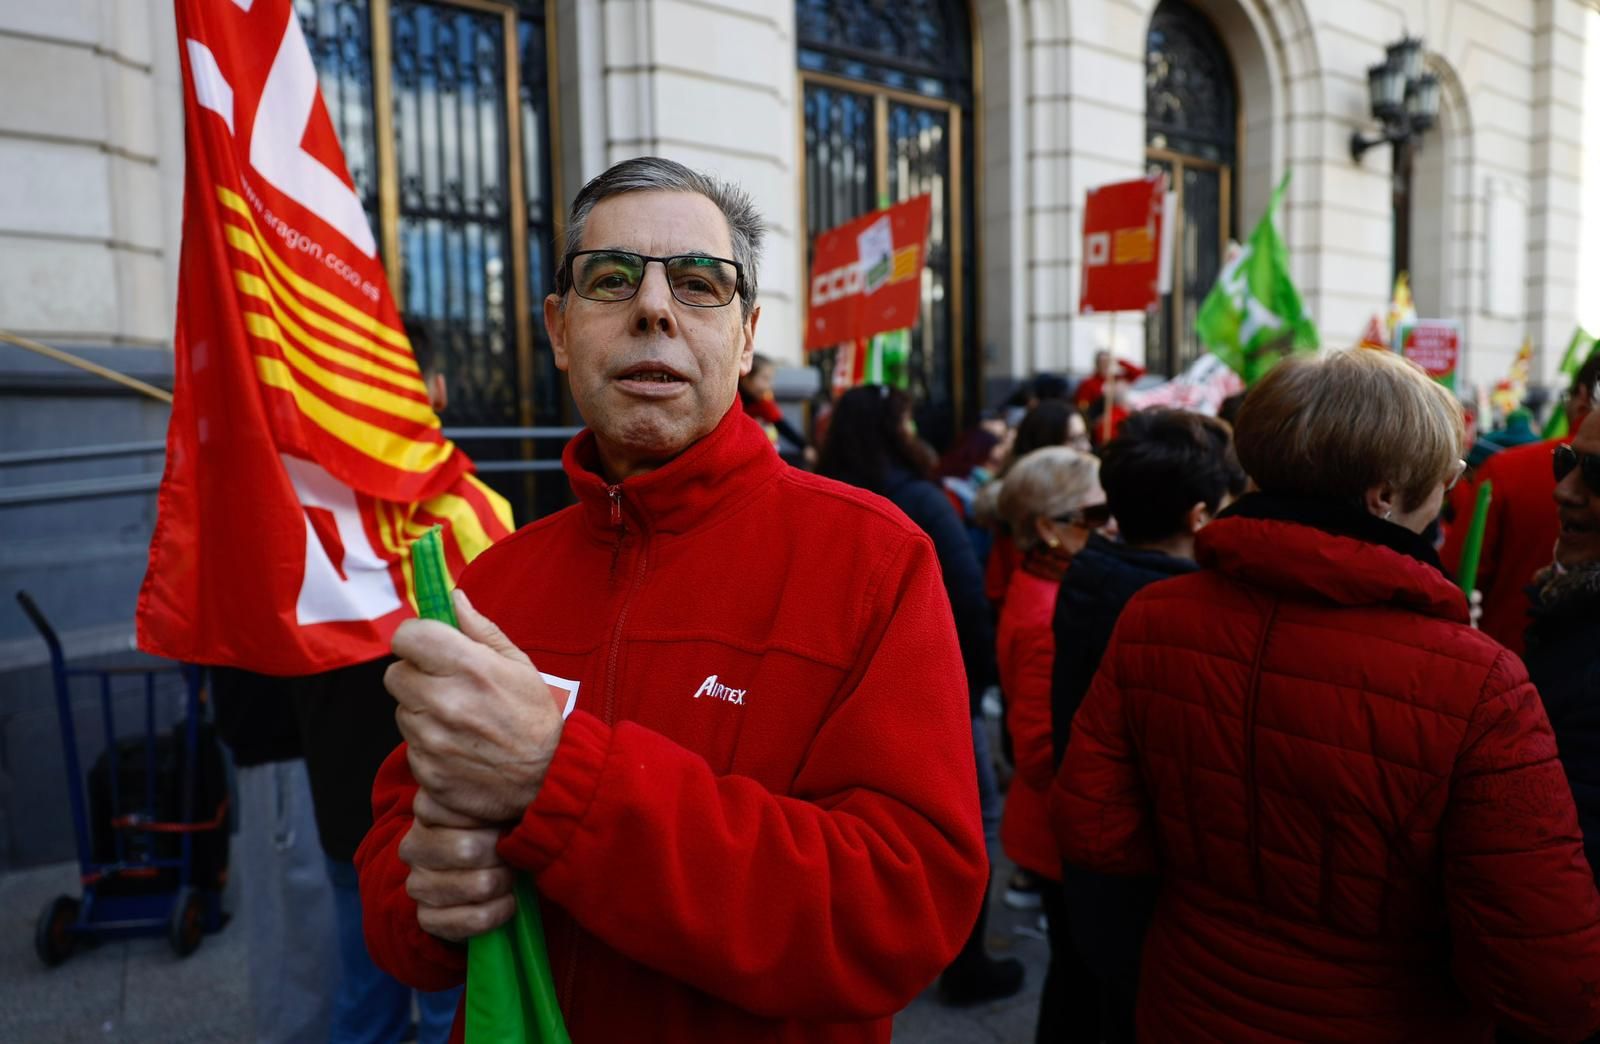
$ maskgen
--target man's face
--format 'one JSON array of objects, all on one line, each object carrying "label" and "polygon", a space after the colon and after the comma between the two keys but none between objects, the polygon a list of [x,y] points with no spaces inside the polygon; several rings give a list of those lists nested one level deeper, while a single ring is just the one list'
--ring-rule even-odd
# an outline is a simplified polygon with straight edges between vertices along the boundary
[{"label": "man's face", "polygon": [[[661,466],[714,429],[734,401],[739,377],[750,369],[759,308],[744,320],[738,297],[724,307],[703,308],[686,305],[673,298],[662,264],[650,262],[634,297],[624,301],[590,301],[569,290],[564,299],[554,294],[545,300],[545,319],[557,367],[567,373],[575,401],[596,438],[607,475],[613,482]],[[719,208],[706,197],[689,192],[639,191],[606,198],[591,210],[580,249],[615,249],[653,256],[693,254],[733,258],[728,225]]]},{"label": "man's face", "polygon": [[1111,374],[1112,368],[1112,358],[1110,353],[1106,351],[1100,351],[1096,353],[1094,362],[1096,374],[1102,377],[1107,377]]},{"label": "man's face", "polygon": [[[1555,555],[1557,563],[1569,568],[1600,562],[1600,497],[1583,481],[1583,467],[1574,467],[1558,484],[1555,492],[1560,528]],[[1600,455],[1600,412],[1589,412],[1572,443],[1572,449],[1581,454]]]}]

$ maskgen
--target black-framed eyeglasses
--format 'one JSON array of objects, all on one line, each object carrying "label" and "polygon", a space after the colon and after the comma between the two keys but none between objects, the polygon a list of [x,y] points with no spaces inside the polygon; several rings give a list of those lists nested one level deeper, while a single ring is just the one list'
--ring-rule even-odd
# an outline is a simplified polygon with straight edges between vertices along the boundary
[{"label": "black-framed eyeglasses", "polygon": [[1555,479],[1559,484],[1576,468],[1581,468],[1581,476],[1591,495],[1600,496],[1600,455],[1576,452],[1570,445],[1560,445],[1554,448],[1553,459],[1553,470]]},{"label": "black-framed eyeglasses", "polygon": [[1468,468],[1468,463],[1464,460],[1458,460],[1455,465],[1451,477],[1445,485],[1445,492],[1448,493],[1454,489],[1464,476]]},{"label": "black-framed eyeglasses", "polygon": [[1111,514],[1108,504],[1089,505],[1063,515],[1055,516],[1053,520],[1061,524],[1075,526],[1090,530],[1096,530],[1104,527],[1110,522]]},{"label": "black-framed eyeglasses", "polygon": [[742,264],[732,260],[696,254],[686,254],[661,257],[616,250],[588,250],[569,253],[562,267],[561,290],[572,289],[583,299],[600,302],[618,302],[630,300],[637,294],[649,262],[662,263],[672,295],[678,302],[691,307],[710,308],[726,306],[739,296],[744,286]]}]

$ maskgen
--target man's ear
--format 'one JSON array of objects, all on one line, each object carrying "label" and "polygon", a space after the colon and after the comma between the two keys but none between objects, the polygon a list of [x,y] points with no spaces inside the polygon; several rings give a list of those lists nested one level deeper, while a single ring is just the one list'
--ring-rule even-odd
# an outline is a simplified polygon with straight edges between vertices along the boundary
[{"label": "man's ear", "polygon": [[556,294],[549,294],[544,301],[544,320],[547,332],[552,348],[553,358],[556,366],[560,371],[567,372],[569,365],[569,358],[565,342],[565,313],[561,306],[562,297]]},{"label": "man's ear", "polygon": [[1213,516],[1205,503],[1201,501],[1192,505],[1187,514],[1188,531],[1192,534],[1197,533],[1212,520]]},{"label": "man's ear", "polygon": [[741,325],[741,332],[742,344],[739,368],[740,377],[749,374],[753,365],[755,333],[761,312],[759,305],[752,309],[750,316]]}]

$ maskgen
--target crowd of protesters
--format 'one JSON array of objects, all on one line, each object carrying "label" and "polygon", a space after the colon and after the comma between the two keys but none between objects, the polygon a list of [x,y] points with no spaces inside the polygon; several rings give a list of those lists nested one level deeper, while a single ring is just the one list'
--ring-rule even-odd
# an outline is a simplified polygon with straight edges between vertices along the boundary
[{"label": "crowd of protesters", "polygon": [[[772,401],[773,365],[754,353],[762,220],[745,192],[663,159],[620,163],[583,187],[567,220],[567,251],[543,319],[586,425],[562,459],[578,503],[493,545],[460,576],[457,631],[428,620],[401,623],[385,675],[316,694],[322,720],[295,694],[258,694],[233,709],[275,708],[310,738],[250,724],[230,734],[255,746],[240,785],[261,836],[252,997],[299,1009],[304,1040],[328,1021],[330,962],[298,956],[286,924],[335,920],[345,994],[368,982],[388,999],[355,1001],[356,1021],[404,1035],[417,988],[423,1035],[462,1039],[465,944],[513,917],[518,876],[536,886],[560,1012],[576,1041],[888,1041],[892,1017],[935,978],[946,1003],[968,1006],[1017,994],[1025,968],[988,952],[989,846],[1017,865],[1005,899],[1042,908],[1050,948],[1037,1041],[1580,1041],[1600,1028],[1600,522],[1600,360],[1582,367],[1565,400],[1573,437],[1494,451],[1469,446],[1460,402],[1407,361],[1386,351],[1342,350],[1287,358],[1214,416],[1133,407],[1138,369],[1102,353],[1084,381],[1042,375],[943,456],[918,437],[911,396],[877,384],[844,392],[810,442]],[[1479,482],[1495,488],[1482,550],[1481,619],[1453,579]],[[309,829],[307,790],[326,862],[286,837]],[[334,896],[292,887],[298,874],[335,882]],[[990,746],[990,699],[1003,711],[1002,742]],[[287,1014],[257,1003],[258,1028]],[[779,443],[818,474],[780,462]],[[372,707],[338,706],[357,688]],[[303,973],[274,975],[277,954]]]},{"label": "crowd of protesters", "polygon": [[[1104,356],[1071,398],[1058,377],[1029,382],[1022,419],[948,458],[941,499],[931,452],[919,449],[904,394],[875,386],[846,393],[821,453],[824,473],[887,495],[935,542],[967,662],[969,691],[998,682],[1007,742],[991,755],[975,721],[980,793],[990,813],[995,758],[1011,766],[999,841],[1017,869],[1006,898],[1042,906],[1050,949],[1036,1040],[1054,1041],[1583,1039],[1600,1027],[1600,899],[1591,869],[1600,855],[1600,419],[1590,408],[1600,380],[1600,355],[1580,370],[1564,401],[1574,438],[1469,447],[1459,401],[1390,352],[1349,350],[1289,359],[1223,410],[1235,423],[1170,408],[1128,413],[1104,398],[1113,368]],[[1482,549],[1480,622],[1454,580],[1479,482],[1494,488]],[[941,979],[943,997],[955,1005],[1010,995],[1016,976]],[[1082,407],[1114,414],[1114,437],[1091,450]],[[868,427],[894,460],[862,445]],[[981,954],[982,916],[968,951]]]}]

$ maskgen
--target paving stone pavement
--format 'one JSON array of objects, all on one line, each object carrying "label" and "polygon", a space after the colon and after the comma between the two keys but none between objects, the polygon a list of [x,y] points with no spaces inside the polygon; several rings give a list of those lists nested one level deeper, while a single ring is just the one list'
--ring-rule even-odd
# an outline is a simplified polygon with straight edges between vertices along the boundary
[{"label": "paving stone pavement", "polygon": [[[34,922],[43,906],[58,894],[77,894],[75,863],[0,874],[0,1043],[25,1044],[248,1044],[243,933],[228,928],[208,937],[190,958],[178,960],[162,937],[109,943],[78,951],[66,963],[49,970],[36,957],[33,947]],[[996,888],[990,922],[990,950],[997,956],[1015,956],[1026,962],[1028,979],[1022,993],[1003,1002],[958,1011],[939,1004],[932,987],[895,1019],[894,1044],[1031,1044],[1047,950],[1034,913],[1020,914],[1003,906]],[[997,859],[996,879],[1004,883],[1011,867]]]}]

